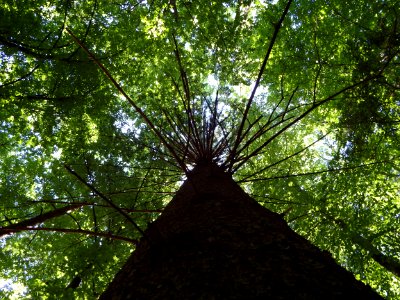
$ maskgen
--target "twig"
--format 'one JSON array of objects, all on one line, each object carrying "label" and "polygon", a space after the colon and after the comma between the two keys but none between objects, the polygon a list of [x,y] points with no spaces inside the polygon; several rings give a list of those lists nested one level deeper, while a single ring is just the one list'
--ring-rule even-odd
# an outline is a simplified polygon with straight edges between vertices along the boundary
[{"label": "twig", "polygon": [[252,92],[247,102],[242,120],[238,130],[235,143],[232,149],[231,158],[231,162],[228,171],[232,171],[235,155],[236,157],[236,151],[243,138],[242,133],[251,105],[260,82],[273,47],[279,32],[282,26],[282,24],[289,10],[292,0],[289,0],[287,3],[285,8],[279,20],[275,26],[274,32],[269,44],[267,51],[262,64]]},{"label": "twig", "polygon": [[165,139],[159,130],[155,126],[153,123],[147,116],[144,112],[132,99],[125,91],[121,86],[114,78],[108,70],[89,50],[73,33],[68,27],[66,30],[77,44],[78,44],[99,67],[107,77],[131,105],[142,118],[155,134],[161,142],[170,152],[180,167],[184,172],[187,172],[187,169],[183,161],[179,158],[174,149]]},{"label": "twig", "polygon": [[259,178],[242,180],[238,181],[239,182],[243,183],[244,182],[248,182],[263,181],[279,179],[285,179],[294,177],[307,176],[317,175],[325,173],[334,172],[338,172],[352,170],[360,168],[367,167],[377,164],[386,163],[385,161],[380,161],[378,162],[374,162],[366,164],[348,167],[339,168],[322,170],[311,172],[303,173],[291,174],[281,175],[270,177]]},{"label": "twig", "polygon": [[24,230],[20,228],[23,228],[29,226],[34,226],[38,224],[42,223],[50,219],[51,219],[64,215],[66,212],[77,209],[85,205],[81,203],[75,203],[44,213],[43,213],[35,217],[25,220],[22,221],[18,223],[12,224],[8,226],[0,228],[0,237],[4,235],[9,234],[9,232],[18,232]]},{"label": "twig", "polygon": [[92,185],[85,180],[78,174],[68,166],[69,165],[64,164],[64,167],[81,182],[86,186],[93,192],[105,201],[112,207],[128,220],[141,234],[143,236],[145,235],[143,231],[131,217],[122,209],[115,204],[114,204],[112,200],[99,191]]},{"label": "twig", "polygon": [[97,236],[114,239],[115,240],[121,240],[129,242],[133,244],[137,245],[138,241],[134,239],[131,239],[126,237],[114,235],[109,233],[101,232],[95,232],[87,230],[79,229],[58,228],[38,227],[34,227],[28,226],[26,227],[21,227],[17,230],[1,228],[0,232],[4,231],[5,233],[3,234],[9,234],[21,231],[49,231],[67,233],[73,233],[89,235],[93,236]]},{"label": "twig", "polygon": [[[251,158],[259,154],[259,152],[277,137],[297,123],[304,118],[313,111],[322,105],[334,99],[339,95],[345,92],[363,84],[372,80],[380,77],[383,70],[377,74],[366,78],[362,80],[344,88],[322,100],[314,104],[299,116],[285,126],[274,134],[269,138],[261,145],[244,158],[236,167],[235,165],[235,171],[238,169]],[[235,161],[233,158],[232,160],[233,164]]]}]

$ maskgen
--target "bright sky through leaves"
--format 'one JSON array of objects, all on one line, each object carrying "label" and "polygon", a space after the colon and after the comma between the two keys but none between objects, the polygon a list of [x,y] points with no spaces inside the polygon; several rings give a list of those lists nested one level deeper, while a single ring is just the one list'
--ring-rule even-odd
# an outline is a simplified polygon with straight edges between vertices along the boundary
[{"label": "bright sky through leaves", "polygon": [[[104,289],[133,250],[142,230],[159,215],[185,177],[183,169],[202,159],[213,159],[235,172],[234,179],[261,204],[273,211],[280,213],[294,230],[334,256],[337,261],[388,299],[400,298],[400,263],[399,126],[400,122],[399,91],[400,11],[396,0],[366,1],[293,1],[285,15],[286,1],[128,1],[122,0],[38,1],[0,1],[0,220],[1,298],[8,299],[24,290],[26,299],[47,299],[53,295],[66,298],[95,299]],[[83,278],[78,289],[66,289],[76,276]],[[96,62],[104,66],[121,90],[105,75]],[[122,89],[148,120],[121,94]],[[259,81],[254,98],[249,102],[258,77]],[[81,42],[81,46],[67,32],[67,28]],[[94,56],[90,59],[83,46]],[[10,282],[12,291],[3,287]]]}]

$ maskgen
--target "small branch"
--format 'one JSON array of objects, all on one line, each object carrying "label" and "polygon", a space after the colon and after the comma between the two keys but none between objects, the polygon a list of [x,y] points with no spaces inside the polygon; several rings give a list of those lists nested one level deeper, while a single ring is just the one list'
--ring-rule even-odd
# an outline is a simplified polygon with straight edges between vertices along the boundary
[{"label": "small branch", "polygon": [[[288,200],[283,200],[279,198],[273,197],[266,195],[264,195],[250,194],[251,197],[255,199],[260,203],[264,203],[279,204],[293,204],[301,206],[304,205],[302,206],[306,205],[302,203],[301,202]],[[265,200],[261,200],[263,199],[267,199],[270,201]]]},{"label": "small branch", "polygon": [[297,91],[299,87],[298,85],[293,91],[288,101],[287,101],[285,109],[282,114],[282,121],[283,121],[285,116],[289,110],[289,106],[293,99],[295,94]]},{"label": "small branch", "polygon": [[[350,238],[353,243],[358,245],[362,248],[367,251],[369,256],[375,261],[387,270],[400,278],[400,261],[396,257],[392,257],[388,255],[381,251],[376,247],[375,247],[370,239],[360,234],[349,232],[347,232]],[[338,219],[328,215],[324,215],[331,220],[342,229],[346,231],[350,231],[348,226],[342,219]]]},{"label": "small branch", "polygon": [[262,64],[252,92],[247,102],[242,120],[238,130],[236,140],[234,145],[232,149],[231,157],[231,161],[228,171],[232,171],[234,160],[236,156],[236,151],[243,138],[242,134],[244,127],[252,102],[254,98],[264,72],[270,55],[273,47],[277,38],[279,32],[282,26],[282,24],[289,10],[292,0],[289,0],[287,3],[285,8],[279,20],[275,26],[274,32],[269,44],[267,51]]},{"label": "small branch", "polygon": [[[380,77],[383,70],[377,74],[373,76],[368,77],[362,80],[344,88],[322,100],[314,104],[299,116],[278,131],[265,141],[262,145],[257,148],[244,158],[242,160],[235,168],[236,171],[238,169],[251,158],[258,155],[261,150],[265,147],[277,137],[297,123],[319,107],[324,104],[334,99],[339,95],[345,92],[368,82],[372,80]],[[235,163],[235,160],[232,156],[232,163]]]},{"label": "small branch", "polygon": [[8,85],[12,85],[20,81],[22,81],[27,78],[31,75],[38,69],[39,65],[38,63],[36,66],[32,68],[32,70],[28,72],[28,73],[21,77],[12,81],[8,82],[5,83],[0,85],[0,87],[4,87]]},{"label": "small branch", "polygon": [[246,182],[249,178],[259,175],[260,173],[281,163],[296,156],[302,152],[308,149],[314,145],[318,142],[325,138],[329,133],[326,134],[319,138],[317,140],[298,151],[284,158],[269,165],[254,173],[247,175],[243,178],[241,180],[237,181],[238,183],[242,182]]},{"label": "small branch", "polygon": [[10,234],[22,231],[50,231],[54,232],[71,233],[86,235],[96,236],[108,238],[116,240],[122,240],[137,245],[138,241],[134,239],[132,239],[125,237],[113,235],[108,233],[100,232],[95,232],[87,230],[78,229],[58,228],[37,227],[33,227],[27,226],[29,227],[21,227],[17,229],[19,230],[7,229],[3,229],[5,228],[0,229],[0,232],[4,230],[6,232],[2,235],[9,234]]},{"label": "small branch", "polygon": [[140,232],[142,236],[144,236],[144,232],[143,231],[129,215],[122,209],[113,203],[113,201],[107,197],[102,193],[99,191],[92,185],[85,180],[78,174],[68,166],[69,165],[64,164],[64,167],[81,182],[86,186],[93,192],[101,198],[113,208],[123,216]]},{"label": "small branch", "polygon": [[146,172],[146,173],[143,178],[139,187],[137,190],[134,201],[133,200],[134,205],[136,205],[139,195],[140,192],[142,192],[143,187],[148,176],[150,172],[149,168]]},{"label": "small branch", "polygon": [[[241,183],[246,182],[264,181],[279,179],[285,179],[294,177],[307,176],[317,175],[325,173],[345,171],[352,170],[360,168],[367,167],[377,164],[385,163],[387,162],[382,161],[380,162],[375,162],[351,167],[347,167],[332,169],[323,170],[312,172],[304,173],[292,174],[282,175],[271,177],[243,180],[237,181]],[[245,177],[248,178],[250,177]]]},{"label": "small branch", "polygon": [[187,169],[183,161],[179,158],[174,149],[165,139],[162,134],[144,112],[132,99],[125,91],[121,86],[114,78],[108,70],[89,50],[73,33],[68,27],[66,30],[77,44],[81,47],[102,71],[113,84],[117,89],[125,98],[135,110],[143,119],[150,128],[155,134],[163,145],[168,149],[175,160],[183,171],[187,173]]},{"label": "small branch", "polygon": [[13,233],[14,232],[18,232],[24,230],[20,228],[24,228],[28,226],[35,226],[44,222],[51,219],[64,215],[69,211],[77,209],[85,205],[78,203],[76,204],[73,204],[60,208],[44,213],[30,219],[22,221],[18,223],[9,225],[10,226],[2,227],[0,229],[0,237],[9,234],[9,232]]},{"label": "small branch", "polygon": [[314,104],[316,102],[316,98],[318,82],[321,73],[322,67],[322,65],[320,53],[317,43],[317,34],[314,27],[314,39],[313,37],[314,47],[317,55],[318,67],[314,80],[313,93],[313,100]]}]

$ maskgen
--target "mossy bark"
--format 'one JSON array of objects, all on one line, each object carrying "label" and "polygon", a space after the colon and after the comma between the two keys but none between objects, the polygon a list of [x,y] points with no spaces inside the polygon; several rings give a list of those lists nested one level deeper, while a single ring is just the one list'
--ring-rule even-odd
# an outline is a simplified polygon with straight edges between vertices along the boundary
[{"label": "mossy bark", "polygon": [[337,264],[328,253],[322,251],[290,229],[284,220],[278,215],[261,206],[244,192],[233,180],[230,175],[223,172],[218,166],[210,164],[196,166],[180,189],[159,218],[149,226],[136,250],[103,294],[100,299],[207,299],[339,299],[344,296],[348,299],[382,299],[371,288],[356,280],[352,274]]}]

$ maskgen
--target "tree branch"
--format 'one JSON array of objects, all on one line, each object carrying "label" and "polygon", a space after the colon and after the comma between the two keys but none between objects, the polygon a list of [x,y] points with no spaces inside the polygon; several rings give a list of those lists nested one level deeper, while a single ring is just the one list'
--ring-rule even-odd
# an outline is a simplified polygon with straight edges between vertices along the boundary
[{"label": "tree branch", "polygon": [[[394,257],[390,257],[386,255],[376,248],[368,238],[361,236],[363,235],[353,233],[349,233],[351,241],[367,251],[371,258],[383,267],[397,276],[400,277],[400,261]],[[330,219],[337,225],[344,230],[348,230],[348,226],[343,220],[328,216],[326,216]]]},{"label": "tree branch", "polygon": [[252,92],[247,102],[242,120],[238,130],[235,143],[232,149],[232,152],[230,156],[231,160],[228,170],[232,171],[233,166],[234,162],[234,158],[236,157],[236,151],[239,145],[243,139],[242,133],[251,105],[260,82],[273,47],[279,32],[282,26],[282,24],[289,10],[292,0],[289,0],[287,3],[285,8],[279,20],[275,26],[274,32],[269,44],[267,51],[262,64]]},{"label": "tree branch", "polygon": [[[378,162],[374,162],[366,164],[349,167],[338,168],[334,169],[329,169],[312,172],[302,173],[292,174],[280,175],[271,177],[267,177],[251,179],[243,179],[237,182],[242,182],[240,183],[246,182],[265,181],[279,179],[285,179],[294,177],[307,176],[317,175],[325,173],[345,171],[352,170],[364,167],[368,167],[377,164],[384,163],[388,163],[384,161],[380,161]],[[245,177],[248,178],[250,177]]]},{"label": "tree branch", "polygon": [[115,204],[114,204],[112,200],[107,197],[102,193],[99,191],[92,185],[85,180],[78,174],[67,165],[65,163],[64,167],[81,182],[86,186],[93,192],[101,198],[113,208],[123,216],[140,232],[142,236],[144,236],[144,232],[143,231],[129,215],[122,209]]},{"label": "tree branch", "polygon": [[108,70],[89,50],[73,33],[68,27],[66,30],[77,44],[81,47],[102,71],[106,76],[113,84],[117,89],[125,98],[135,110],[143,119],[150,128],[155,134],[162,144],[168,149],[175,160],[183,171],[187,173],[187,169],[184,163],[179,157],[176,153],[174,149],[165,139],[161,133],[147,116],[144,112],[132,99],[125,91],[121,86],[114,78]]},{"label": "tree branch", "polygon": [[137,245],[138,241],[134,239],[131,239],[126,237],[114,235],[109,233],[101,232],[95,232],[87,230],[79,229],[57,228],[39,227],[35,227],[27,226],[25,227],[21,227],[17,229],[4,229],[5,228],[0,229],[0,233],[3,230],[6,232],[2,235],[9,234],[10,234],[22,231],[49,231],[67,233],[74,233],[78,234],[96,236],[108,238],[116,240],[122,240]]},{"label": "tree branch", "polygon": [[[285,126],[274,134],[269,138],[260,146],[248,155],[239,163],[235,167],[235,171],[238,169],[251,158],[258,155],[261,150],[265,147],[277,137],[304,118],[313,111],[322,105],[332,100],[339,95],[358,86],[363,84],[372,80],[380,77],[383,70],[377,74],[366,78],[362,80],[344,88],[322,100],[314,104],[299,116]],[[235,163],[235,159],[233,157],[231,162]]]},{"label": "tree branch", "polygon": [[258,171],[251,174],[246,175],[246,176],[238,181],[236,182],[239,182],[237,183],[249,181],[247,179],[258,175],[262,172],[283,162],[291,158],[296,156],[302,152],[308,149],[314,145],[318,142],[325,138],[328,134],[328,133],[319,138],[317,140],[298,151],[286,157],[267,166]]},{"label": "tree branch", "polygon": [[52,219],[61,216],[65,214],[69,211],[77,209],[85,205],[81,203],[76,203],[44,213],[30,219],[22,221],[21,222],[4,227],[0,227],[0,237],[11,233],[22,231],[28,226],[34,226],[44,222],[50,219]]}]

